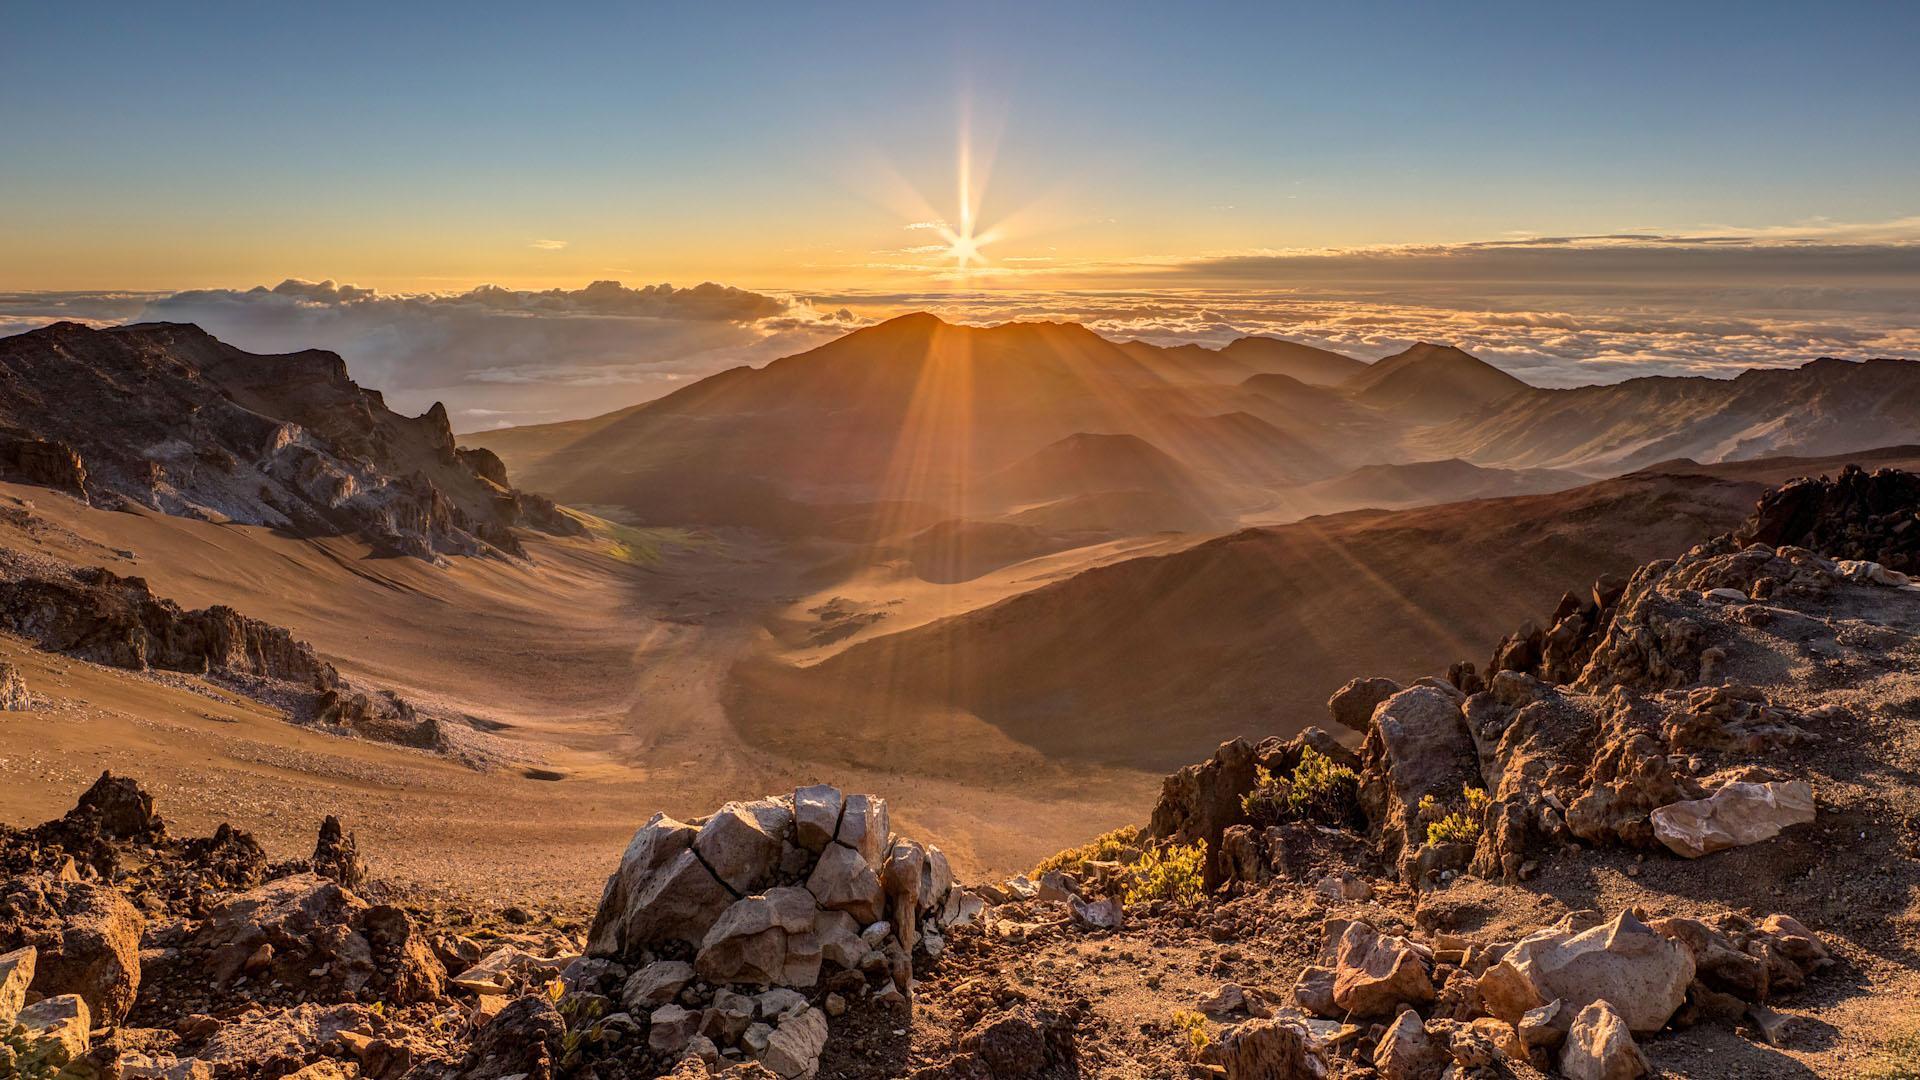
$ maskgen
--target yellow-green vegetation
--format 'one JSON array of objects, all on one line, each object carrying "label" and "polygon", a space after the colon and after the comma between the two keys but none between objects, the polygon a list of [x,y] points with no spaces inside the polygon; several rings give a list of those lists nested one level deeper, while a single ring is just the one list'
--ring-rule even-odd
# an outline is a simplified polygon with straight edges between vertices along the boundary
[{"label": "yellow-green vegetation", "polygon": [[1105,833],[1086,844],[1058,852],[1039,863],[1030,871],[1029,876],[1037,880],[1043,874],[1058,870],[1079,874],[1085,873],[1087,864],[1096,862],[1130,864],[1141,858],[1143,842],[1143,830],[1137,827],[1127,826]]},{"label": "yellow-green vegetation", "polygon": [[1190,1055],[1197,1057],[1200,1052],[1213,1041],[1212,1025],[1204,1015],[1194,1010],[1182,1009],[1174,1012],[1171,1017],[1173,1025],[1184,1043]]},{"label": "yellow-green vegetation", "polygon": [[637,564],[652,564],[658,562],[669,548],[688,548],[697,546],[705,540],[701,535],[684,528],[634,526],[614,521],[570,507],[562,507],[561,511],[584,524],[591,534],[607,543],[606,552],[615,558]]},{"label": "yellow-green vegetation", "polygon": [[1464,810],[1445,811],[1432,795],[1424,796],[1417,809],[1421,817],[1428,820],[1426,839],[1428,844],[1460,843],[1476,843],[1481,834],[1485,811],[1490,802],[1490,797],[1486,791],[1469,785],[1462,788]]},{"label": "yellow-green vegetation", "polygon": [[1241,808],[1250,820],[1262,825],[1275,824],[1288,816],[1292,785],[1290,781],[1276,777],[1265,765],[1258,765],[1256,769],[1256,787],[1241,797]]},{"label": "yellow-green vegetation", "polygon": [[1920,1080],[1920,1027],[1910,1026],[1882,1040],[1876,1048],[1873,1061],[1861,1075],[1868,1080]]},{"label": "yellow-green vegetation", "polygon": [[1289,809],[1298,816],[1330,824],[1345,824],[1353,815],[1358,801],[1359,777],[1354,770],[1309,747],[1304,747],[1299,763],[1293,771],[1288,799]]},{"label": "yellow-green vegetation", "polygon": [[1203,869],[1205,862],[1206,843],[1202,840],[1190,845],[1171,844],[1147,849],[1130,870],[1125,882],[1123,899],[1128,905],[1163,899],[1186,907],[1196,905],[1204,898]]}]

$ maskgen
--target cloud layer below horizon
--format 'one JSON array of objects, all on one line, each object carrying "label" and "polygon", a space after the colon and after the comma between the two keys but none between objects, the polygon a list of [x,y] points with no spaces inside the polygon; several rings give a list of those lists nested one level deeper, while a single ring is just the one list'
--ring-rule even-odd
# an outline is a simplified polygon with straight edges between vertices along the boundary
[{"label": "cloud layer below horizon", "polygon": [[1626,236],[1534,238],[1447,247],[1325,253],[1236,253],[1131,265],[1094,289],[1018,288],[1018,281],[997,280],[994,290],[858,291],[818,294],[758,292],[709,283],[687,288],[595,282],[581,289],[533,291],[484,286],[456,294],[390,294],[328,281],[171,293],[28,293],[0,295],[0,336],[65,318],[102,324],[154,320],[194,322],[238,347],[265,353],[324,347],[344,355],[355,378],[411,413],[443,400],[461,431],[589,416],[644,401],[716,371],[803,351],[868,322],[915,309],[970,325],[1029,319],[1077,321],[1116,340],[1219,345],[1243,335],[1276,335],[1374,360],[1422,339],[1456,344],[1541,387],[1610,382],[1642,375],[1731,375],[1747,367],[1794,365],[1816,358],[1920,357],[1920,247],[1840,234],[1816,242],[1753,237]]}]

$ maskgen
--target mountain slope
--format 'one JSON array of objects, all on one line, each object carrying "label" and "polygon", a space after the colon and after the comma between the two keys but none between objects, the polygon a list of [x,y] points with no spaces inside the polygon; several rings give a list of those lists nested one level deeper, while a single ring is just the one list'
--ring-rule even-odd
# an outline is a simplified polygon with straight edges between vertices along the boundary
[{"label": "mountain slope", "polygon": [[1343,354],[1277,338],[1251,336],[1235,340],[1219,350],[1222,356],[1235,360],[1254,372],[1288,376],[1310,386],[1335,386],[1361,374],[1369,367],[1365,362]]},{"label": "mountain slope", "polygon": [[356,535],[385,550],[423,556],[521,550],[510,529],[525,523],[571,532],[575,527],[546,500],[512,491],[504,466],[491,452],[457,448],[443,407],[411,419],[390,411],[379,393],[355,385],[338,354],[314,350],[274,356],[244,353],[187,324],[147,324],[101,330],[65,322],[0,341],[0,475],[58,487],[90,500],[127,500],[172,514],[278,527],[309,535]]},{"label": "mountain slope", "polygon": [[1649,377],[1611,385],[1536,391],[1510,398],[1483,415],[1463,418],[1420,438],[1425,447],[1491,466],[1572,468],[1593,473],[1617,472],[1680,456],[1708,462],[1782,455],[1825,455],[1913,441],[1920,432],[1920,362],[1885,359],[1861,363],[1822,358],[1795,369],[1751,369],[1730,380],[1695,377]]},{"label": "mountain slope", "polygon": [[1766,484],[1837,463],[1795,461],[1727,480],[1700,466],[1642,473],[1557,493],[1389,512],[1359,512],[1236,533],[1172,554],[1103,566],[968,613],[860,643],[807,669],[743,667],[732,703],[739,724],[771,745],[803,750],[803,739],[857,739],[959,716],[977,717],[1048,755],[1156,768],[1234,735],[1286,733],[1323,720],[1325,699],[1356,669],[1407,679],[1438,671],[1460,656],[1483,656],[1511,627],[1550,609],[1570,582],[1592,581],[1736,527]]},{"label": "mountain slope", "polygon": [[1441,422],[1531,389],[1526,383],[1456,347],[1420,342],[1400,353],[1384,358],[1341,384],[1341,388],[1361,402],[1428,423]]},{"label": "mountain slope", "polygon": [[977,491],[987,502],[1003,504],[1034,502],[1114,491],[1140,490],[1171,494],[1195,494],[1203,491],[1207,483],[1175,459],[1139,436],[1124,434],[1094,434],[1082,432],[1065,437],[980,480]]},{"label": "mountain slope", "polygon": [[1345,508],[1428,504],[1551,492],[1590,483],[1589,478],[1570,472],[1546,469],[1513,470],[1484,468],[1456,458],[1436,461],[1364,466],[1334,478],[1304,486],[1303,495]]}]

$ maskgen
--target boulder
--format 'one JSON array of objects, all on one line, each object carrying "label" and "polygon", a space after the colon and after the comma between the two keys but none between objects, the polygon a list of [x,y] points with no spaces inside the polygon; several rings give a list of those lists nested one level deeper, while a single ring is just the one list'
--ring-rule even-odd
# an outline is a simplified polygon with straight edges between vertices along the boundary
[{"label": "boulder", "polygon": [[1228,1080],[1323,1080],[1328,1074],[1327,1064],[1305,1027],[1296,1021],[1276,1019],[1253,1019],[1223,1032],[1218,1040],[1202,1052],[1202,1062],[1220,1067]]},{"label": "boulder", "polygon": [[1521,1022],[1528,1013],[1556,1001],[1560,1003],[1549,1023],[1562,1031],[1585,1007],[1602,998],[1614,1004],[1633,1032],[1650,1034],[1663,1028],[1682,1003],[1695,972],[1694,956],[1685,946],[1661,936],[1627,912],[1610,921],[1575,934],[1568,925],[1533,934],[1514,945],[1478,979],[1478,990],[1487,1011],[1525,1030]]},{"label": "boulder", "polygon": [[845,797],[839,825],[835,835],[836,842],[858,852],[871,868],[878,870],[890,838],[888,809],[885,799],[869,794],[853,794]]},{"label": "boulder", "polygon": [[147,920],[115,889],[89,883],[56,881],[50,878],[31,877],[0,883],[0,950],[31,945],[35,950],[31,988],[43,996],[76,994],[85,1000],[92,1018],[103,1025],[118,1023],[132,1007],[141,981],[140,940]]},{"label": "boulder", "polygon": [[1574,1018],[1560,1058],[1561,1073],[1568,1080],[1638,1080],[1651,1072],[1650,1066],[1635,1042],[1626,1020],[1605,1000],[1597,1000],[1585,1006]]},{"label": "boulder", "polygon": [[1090,930],[1117,930],[1125,923],[1124,909],[1119,901],[1111,897],[1089,902],[1076,897],[1068,902],[1072,920],[1079,927]]},{"label": "boulder", "polygon": [[[695,959],[695,968],[704,979],[718,983],[780,984],[785,981],[790,936],[812,935],[817,909],[811,892],[794,886],[771,889],[766,894],[745,897],[731,905],[711,927]],[[817,971],[819,947],[816,940],[812,947]]]},{"label": "boulder", "polygon": [[91,1018],[87,1004],[79,995],[63,994],[44,999],[19,1011],[12,1022],[23,1030],[28,1044],[43,1051],[51,1043],[60,1056],[51,1059],[57,1064],[80,1058],[90,1046]]},{"label": "boulder", "polygon": [[804,1011],[785,1014],[767,1039],[765,1046],[753,1055],[758,1062],[785,1080],[810,1077],[816,1075],[828,1035],[827,1017],[818,1009],[810,1007]]},{"label": "boulder", "polygon": [[1228,827],[1247,821],[1241,803],[1242,797],[1255,787],[1257,763],[1254,746],[1243,738],[1222,743],[1209,761],[1185,767],[1166,777],[1149,824],[1149,833],[1155,840],[1171,840],[1181,843],[1204,842],[1206,857],[1203,868],[1203,885],[1210,891],[1226,879],[1226,869],[1219,858],[1222,834]]},{"label": "boulder", "polygon": [[1354,678],[1329,697],[1327,705],[1331,719],[1340,726],[1364,734],[1369,730],[1374,712],[1380,704],[1405,689],[1398,683],[1385,677]]},{"label": "boulder", "polygon": [[693,842],[693,848],[705,866],[738,896],[757,891],[768,883],[780,861],[783,844],[792,826],[793,812],[775,798],[727,803],[702,826]]},{"label": "boulder", "polygon": [[309,862],[314,873],[337,882],[343,887],[350,890],[360,888],[366,879],[366,869],[358,854],[355,837],[345,831],[338,818],[329,815],[323,821],[318,833],[315,850]]},{"label": "boulder", "polygon": [[1073,1019],[1065,1014],[1024,1005],[989,1013],[976,1022],[960,1040],[964,1058],[971,1067],[960,1074],[992,1080],[1019,1080],[1054,1075],[1079,1076]]},{"label": "boulder", "polygon": [[34,978],[37,952],[33,947],[24,947],[0,955],[0,1031],[6,1030],[25,1003],[27,991]]},{"label": "boulder", "polygon": [[685,961],[664,960],[654,962],[632,973],[623,986],[621,996],[622,1002],[629,1012],[637,1014],[650,1011],[652,1007],[675,1000],[682,989],[695,978],[695,968]]},{"label": "boulder", "polygon": [[697,944],[736,896],[705,867],[691,848],[699,829],[658,813],[637,831],[607,885],[589,931],[588,956],[621,959],[669,939]]},{"label": "boulder", "polygon": [[1382,1080],[1435,1080],[1451,1061],[1447,1046],[1429,1035],[1418,1012],[1409,1009],[1400,1013],[1377,1044],[1371,1061]]},{"label": "boulder", "polygon": [[1480,783],[1476,748],[1461,712],[1462,697],[1456,691],[1422,684],[1397,693],[1378,706],[1362,749],[1363,779],[1360,793],[1362,808],[1380,833],[1387,855],[1397,861],[1402,851],[1416,849],[1425,841],[1425,828],[1417,809],[1422,799],[1430,795],[1444,804],[1457,801],[1464,786]]},{"label": "boulder", "polygon": [[12,663],[0,662],[0,711],[19,711],[32,709],[32,700],[24,679],[17,668]]},{"label": "boulder", "polygon": [[552,1080],[566,1028],[565,1022],[549,1000],[541,995],[529,995],[517,999],[498,1014],[473,1040],[454,1080],[494,1080],[517,1075],[529,1080]]},{"label": "boulder", "polygon": [[827,846],[807,880],[806,888],[825,909],[846,912],[863,924],[870,924],[881,918],[884,898],[882,884],[874,866],[854,848],[837,843]]},{"label": "boulder", "polygon": [[794,793],[794,818],[797,844],[809,851],[819,853],[834,837],[839,825],[844,798],[839,789],[822,784],[800,787]]},{"label": "boulder", "polygon": [[1757,783],[1737,782],[1728,784],[1706,798],[1678,802],[1656,808],[1651,815],[1653,830],[1658,840],[1673,852],[1687,858],[1698,858],[1718,851],[1771,839],[1787,828],[1812,822],[1816,816],[1812,786],[1802,781]]},{"label": "boulder", "polygon": [[324,1006],[308,1004],[291,1009],[252,1011],[220,1025],[194,1056],[215,1080],[251,1080],[255,1077],[282,1076],[303,1068],[326,1044],[339,1042],[343,1032],[367,1032],[372,1022],[369,1011],[357,1005]]},{"label": "boulder", "polygon": [[1366,922],[1349,923],[1338,941],[1335,955],[1333,993],[1334,1004],[1341,1012],[1361,1017],[1390,1015],[1400,1004],[1422,1005],[1432,1002],[1436,995],[1427,970],[1426,959],[1407,938],[1378,935]]},{"label": "boulder", "polygon": [[1334,968],[1318,965],[1308,965],[1301,972],[1292,991],[1294,1000],[1301,1008],[1314,1015],[1337,1020],[1344,1014],[1334,1000]]},{"label": "boulder", "polygon": [[649,1016],[648,1049],[670,1058],[679,1054],[698,1033],[702,1018],[701,1012],[691,1011],[676,1004],[665,1004],[653,1010]]}]

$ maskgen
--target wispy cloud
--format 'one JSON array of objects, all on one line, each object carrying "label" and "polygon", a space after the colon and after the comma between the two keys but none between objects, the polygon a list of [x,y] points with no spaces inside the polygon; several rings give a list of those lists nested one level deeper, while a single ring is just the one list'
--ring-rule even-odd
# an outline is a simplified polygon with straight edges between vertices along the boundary
[{"label": "wispy cloud", "polygon": [[529,242],[529,247],[544,251],[561,251],[568,247],[570,241],[557,239],[537,239]]}]

